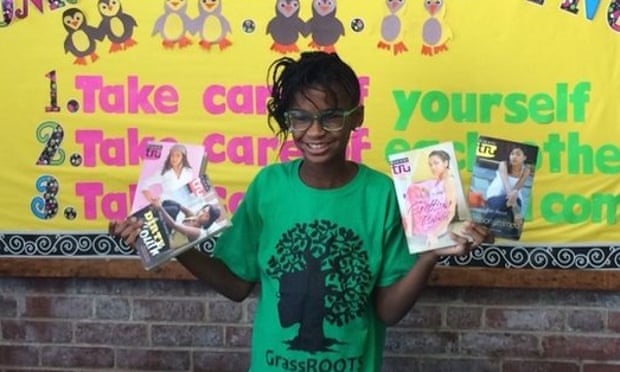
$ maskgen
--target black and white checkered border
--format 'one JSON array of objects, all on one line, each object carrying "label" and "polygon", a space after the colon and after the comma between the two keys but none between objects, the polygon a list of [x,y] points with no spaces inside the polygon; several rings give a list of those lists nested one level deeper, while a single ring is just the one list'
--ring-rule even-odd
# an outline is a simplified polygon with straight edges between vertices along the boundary
[{"label": "black and white checkered border", "polygon": [[[520,268],[539,269],[616,269],[620,268],[620,246],[584,246],[568,247],[539,245],[535,246],[513,246],[491,245],[478,248],[469,255],[464,257],[444,257],[438,263],[443,266],[462,267],[476,267],[516,269]],[[6,234],[0,234],[0,257],[102,257],[129,256],[135,254],[131,248],[106,234]],[[201,244],[201,250],[207,253],[212,253],[215,243],[215,238],[210,238]]]}]

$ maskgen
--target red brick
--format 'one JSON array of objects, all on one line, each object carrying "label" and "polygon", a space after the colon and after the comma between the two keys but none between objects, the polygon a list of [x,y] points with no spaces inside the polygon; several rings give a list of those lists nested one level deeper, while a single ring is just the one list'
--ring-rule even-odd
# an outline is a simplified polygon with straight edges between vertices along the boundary
[{"label": "red brick", "polygon": [[243,309],[242,304],[228,300],[220,301],[214,301],[212,300],[208,302],[208,308],[209,310],[208,321],[213,322],[238,323],[242,319]]},{"label": "red brick", "polygon": [[76,343],[108,345],[137,346],[144,346],[148,345],[148,333],[146,324],[116,323],[97,323],[85,322],[75,324],[75,335]]},{"label": "red brick", "polygon": [[152,325],[151,330],[151,336],[152,344],[158,346],[179,346],[184,347],[188,346],[195,347],[220,347],[224,346],[224,330],[222,326],[200,325]]},{"label": "red brick", "polygon": [[43,366],[50,367],[83,368],[112,368],[114,365],[114,350],[110,348],[96,347],[73,347],[51,346],[47,346],[41,348],[41,361]]},{"label": "red brick", "polygon": [[93,306],[92,299],[84,297],[27,297],[25,300],[25,310],[22,317],[47,318],[58,318],[73,319],[90,318],[93,313]]},{"label": "red brick", "polygon": [[495,361],[480,359],[421,359],[419,362],[419,372],[453,372],[457,371],[462,372],[468,371],[483,372],[495,372],[499,371],[499,364]]},{"label": "red brick", "polygon": [[492,329],[519,330],[557,331],[563,330],[564,318],[564,313],[558,310],[542,309],[517,309],[491,308],[485,310],[485,319],[486,327]]},{"label": "red brick", "polygon": [[0,296],[0,317],[15,317],[17,314],[17,301],[15,298],[11,297]]},{"label": "red brick", "polygon": [[446,311],[446,323],[449,329],[477,329],[481,327],[482,321],[482,308],[478,307],[471,307],[449,306]]},{"label": "red brick", "polygon": [[73,333],[72,324],[68,322],[53,321],[55,322],[41,321],[13,320],[6,320],[1,322],[2,334],[3,340],[14,342],[54,343],[67,343],[71,341]]},{"label": "red brick", "polygon": [[256,299],[251,298],[253,299],[247,299],[243,302],[246,306],[245,310],[244,323],[251,324],[252,324],[254,320],[254,316],[256,309]]},{"label": "red brick", "polygon": [[608,315],[608,329],[611,331],[615,332],[620,333],[620,312],[609,312]]},{"label": "red brick", "polygon": [[131,310],[129,300],[125,298],[118,298],[104,297],[102,298],[97,298],[95,301],[95,317],[101,319],[124,320],[130,320]]},{"label": "red brick", "polygon": [[252,328],[248,326],[226,326],[225,329],[226,346],[235,348],[240,347],[251,347]]},{"label": "red brick", "polygon": [[401,356],[384,356],[382,364],[382,371],[388,372],[419,372],[421,371],[418,365],[418,358]]},{"label": "red brick", "polygon": [[405,317],[398,322],[397,326],[400,327],[423,328],[429,328],[440,329],[442,322],[442,308],[438,306],[428,306],[420,305],[412,308]]},{"label": "red brick", "polygon": [[583,367],[582,372],[616,372],[620,371],[620,363],[607,364],[589,363],[584,363]]},{"label": "red brick", "polygon": [[604,330],[605,328],[604,312],[596,310],[574,310],[567,313],[567,327],[569,331],[593,332],[599,332]]},{"label": "red brick", "polygon": [[162,349],[158,350],[154,349],[145,350],[141,349],[123,349],[117,351],[117,362],[116,367],[132,370],[153,370],[176,371],[188,371],[190,368],[190,353],[187,351],[174,351]]},{"label": "red brick", "polygon": [[133,301],[133,320],[163,321],[184,322],[193,321],[205,321],[205,307],[204,302],[192,300],[177,300],[173,299],[165,300],[145,300],[142,299]]},{"label": "red brick", "polygon": [[594,360],[598,361],[609,360],[616,360],[620,355],[620,339],[614,338],[579,336],[543,336],[542,343],[545,357],[560,358],[574,358]]},{"label": "red brick", "polygon": [[0,345],[0,366],[21,366],[25,367],[32,366],[37,366],[39,363],[39,348],[32,346],[20,346]]},{"label": "red brick", "polygon": [[249,352],[242,353],[236,352],[223,352],[219,353],[211,352],[201,352],[193,352],[193,363],[194,367],[193,371],[198,372],[234,372],[247,371],[250,364]]},{"label": "red brick", "polygon": [[385,348],[386,352],[405,354],[409,353],[424,354],[445,354],[457,351],[458,335],[453,332],[436,332],[408,331],[393,329],[388,329]]},{"label": "red brick", "polygon": [[537,356],[540,354],[538,344],[538,337],[528,334],[502,333],[479,333],[473,332],[462,334],[460,338],[460,350],[463,354],[475,356],[502,357],[520,357]]},{"label": "red brick", "polygon": [[579,363],[575,362],[572,363],[568,362],[551,362],[540,360],[542,361],[507,361],[502,363],[502,372],[580,372],[580,368]]}]

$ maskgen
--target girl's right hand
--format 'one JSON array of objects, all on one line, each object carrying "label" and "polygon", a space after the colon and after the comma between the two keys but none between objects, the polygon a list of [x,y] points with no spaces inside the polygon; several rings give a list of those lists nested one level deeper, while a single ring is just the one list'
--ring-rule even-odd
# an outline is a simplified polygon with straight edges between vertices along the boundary
[{"label": "girl's right hand", "polygon": [[109,221],[109,234],[114,237],[122,239],[127,245],[133,247],[138,236],[140,229],[142,225],[142,221],[139,220],[134,217],[130,217],[122,221]]}]

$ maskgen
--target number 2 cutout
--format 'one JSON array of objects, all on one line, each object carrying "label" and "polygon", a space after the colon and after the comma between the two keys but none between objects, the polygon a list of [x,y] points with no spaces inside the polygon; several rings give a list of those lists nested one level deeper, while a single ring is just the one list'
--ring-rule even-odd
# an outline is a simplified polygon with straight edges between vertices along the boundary
[{"label": "number 2 cutout", "polygon": [[61,144],[64,137],[64,131],[60,124],[53,121],[48,121],[40,124],[36,132],[37,141],[45,145],[36,163],[38,165],[59,165],[63,163],[65,159],[65,152],[60,147]]}]

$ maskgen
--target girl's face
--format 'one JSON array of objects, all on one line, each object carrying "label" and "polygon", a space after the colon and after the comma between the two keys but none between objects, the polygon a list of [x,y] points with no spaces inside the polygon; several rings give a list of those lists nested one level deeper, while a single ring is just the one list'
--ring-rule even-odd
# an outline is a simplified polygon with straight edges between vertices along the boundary
[{"label": "girl's face", "polygon": [[172,167],[175,168],[179,167],[182,163],[183,157],[183,153],[179,151],[173,150],[175,151],[171,151],[170,156],[170,162]]},{"label": "girl's face", "polygon": [[197,226],[203,226],[211,217],[210,211],[210,207],[206,206],[205,208],[201,209],[197,216]]},{"label": "girl's face", "polygon": [[446,170],[448,167],[448,161],[443,160],[442,158],[437,155],[432,155],[434,156],[429,157],[428,162],[431,172],[432,173],[434,177],[438,177],[444,174]]},{"label": "girl's face", "polygon": [[519,165],[523,164],[526,158],[526,157],[522,149],[518,148],[514,148],[510,153],[509,158],[511,165]]},{"label": "girl's face", "polygon": [[[363,117],[362,109],[360,108],[345,118],[345,125],[341,130],[335,131],[325,131],[315,119],[310,127],[303,131],[291,131],[295,145],[302,153],[305,161],[317,165],[331,165],[338,162],[344,163],[346,150],[352,129],[360,125]],[[315,114],[325,110],[348,110],[352,107],[336,107],[328,101],[324,91],[316,89],[310,89],[303,94],[298,93],[291,109],[303,110]],[[338,101],[349,101],[342,99]]]}]

